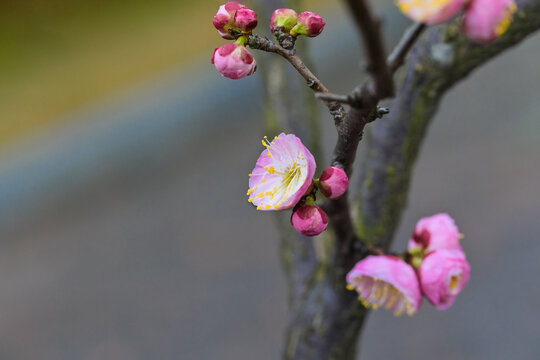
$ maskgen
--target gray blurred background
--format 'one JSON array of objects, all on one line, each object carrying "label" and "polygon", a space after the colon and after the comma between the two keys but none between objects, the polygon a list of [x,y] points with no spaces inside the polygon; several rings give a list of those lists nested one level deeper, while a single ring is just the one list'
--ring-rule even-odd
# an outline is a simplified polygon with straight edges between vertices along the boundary
[{"label": "gray blurred background", "polygon": [[[247,178],[261,149],[262,122],[260,74],[236,82],[222,78],[208,62],[213,47],[222,45],[217,36],[205,51],[190,53],[187,63],[171,56],[170,65],[147,70],[149,76],[106,90],[91,90],[100,95],[58,111],[53,120],[41,121],[40,126],[27,126],[5,140],[0,151],[0,359],[279,359],[287,316],[285,287],[277,252],[277,235],[271,215],[255,211],[246,201]],[[408,206],[393,247],[403,250],[417,218],[443,211],[451,213],[465,236],[463,244],[473,269],[470,284],[449,311],[435,311],[427,302],[413,318],[397,318],[381,310],[370,314],[360,345],[361,359],[537,359],[540,351],[540,241],[540,196],[537,188],[540,183],[540,33],[480,69],[449,93],[431,127],[416,168]],[[311,53],[322,78],[333,91],[345,93],[361,80],[357,40],[341,7],[333,1],[330,5],[312,4],[329,23]],[[391,44],[408,23],[390,4],[381,6],[388,14],[385,29]],[[330,154],[335,138],[332,122],[324,112],[326,155]],[[219,3],[205,1],[200,12],[210,19]],[[155,50],[153,39],[128,55]],[[6,130],[14,123],[5,112],[1,119]],[[173,6],[163,0],[163,13],[169,13]],[[62,88],[66,97],[74,92],[68,87]],[[44,3],[33,1],[38,11]],[[107,32],[102,39],[113,39]]]}]

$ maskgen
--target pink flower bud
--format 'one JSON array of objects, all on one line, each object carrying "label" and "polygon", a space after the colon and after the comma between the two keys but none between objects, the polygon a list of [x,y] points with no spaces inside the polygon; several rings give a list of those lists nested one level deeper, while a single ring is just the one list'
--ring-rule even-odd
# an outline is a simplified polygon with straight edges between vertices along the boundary
[{"label": "pink flower bud", "polygon": [[330,199],[336,199],[342,196],[347,190],[349,181],[347,175],[343,169],[339,167],[327,167],[322,173],[319,180],[319,188],[326,197]]},{"label": "pink flower bud", "polygon": [[322,209],[315,205],[302,205],[293,212],[291,218],[291,223],[296,230],[303,235],[308,236],[314,236],[318,235],[323,232],[326,228],[328,223],[328,217]]},{"label": "pink flower bud", "polygon": [[473,0],[467,9],[463,20],[462,27],[463,32],[470,38],[478,42],[484,43],[491,41],[500,36],[507,30],[512,20],[513,14],[517,8],[514,0]]},{"label": "pink flower bud", "polygon": [[214,17],[212,21],[218,32],[223,38],[230,40],[234,38],[227,32],[231,28],[238,30],[234,24],[235,15],[238,10],[245,8],[245,6],[239,3],[234,1],[230,1],[223,5],[221,5],[217,13]]},{"label": "pink flower bud", "polygon": [[398,316],[405,312],[409,315],[413,315],[419,308],[421,304],[421,294],[417,276],[413,268],[400,258],[392,256],[369,256],[356,264],[346,277],[348,290],[357,290],[359,295],[359,299],[366,308],[372,307],[374,310],[379,307],[383,307],[391,311]]},{"label": "pink flower bud", "polygon": [[439,249],[457,249],[461,250],[461,246],[459,245],[460,233],[453,219],[447,213],[440,213],[432,216],[420,219],[417,223],[411,239],[409,241],[408,250],[421,250],[427,252]]},{"label": "pink flower bud", "polygon": [[310,37],[314,37],[319,35],[323,30],[325,23],[321,16],[313,12],[302,12],[298,17],[298,22],[290,32],[294,36],[298,35],[302,35]]},{"label": "pink flower bud", "polygon": [[453,303],[457,295],[462,291],[469,281],[470,273],[470,266],[461,250],[451,250],[441,249],[430,253],[425,257],[418,271],[422,290],[423,293],[426,297],[437,309],[442,310],[448,309]]},{"label": "pink flower bud", "polygon": [[233,43],[220,46],[221,47],[215,49],[211,62],[215,65],[216,69],[225,77],[232,79],[239,79],[249,75],[253,74],[256,68],[256,63],[253,57],[245,47],[235,43]]},{"label": "pink flower bud", "polygon": [[257,25],[257,14],[252,10],[248,8],[242,8],[237,10],[235,15],[234,22],[235,26],[243,32],[250,33]]},{"label": "pink flower bud", "polygon": [[273,33],[275,28],[281,28],[285,32],[289,32],[296,24],[298,19],[298,15],[294,10],[290,9],[276,9],[271,16],[270,25],[271,30]]},{"label": "pink flower bud", "polygon": [[397,5],[404,14],[415,21],[431,25],[441,24],[449,20],[458,14],[463,7],[464,7],[468,0],[397,0]]}]

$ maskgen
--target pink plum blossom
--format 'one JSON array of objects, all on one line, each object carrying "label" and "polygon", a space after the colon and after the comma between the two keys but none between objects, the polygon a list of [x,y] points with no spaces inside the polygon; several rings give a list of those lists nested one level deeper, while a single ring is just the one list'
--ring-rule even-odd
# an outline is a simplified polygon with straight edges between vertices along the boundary
[{"label": "pink plum blossom", "polygon": [[431,25],[441,24],[449,20],[458,14],[468,1],[466,0],[397,0],[397,5],[404,14],[415,21]]},{"label": "pink plum blossom", "polygon": [[215,65],[216,69],[225,77],[232,79],[239,79],[249,75],[252,75],[256,69],[256,63],[254,59],[247,49],[244,46],[234,43],[223,45],[215,49],[211,62]]},{"label": "pink plum blossom", "polygon": [[470,271],[470,266],[461,250],[455,250],[439,249],[428,254],[424,259],[418,271],[422,292],[426,297],[437,309],[442,310],[448,309],[454,302],[457,295],[462,291],[469,281]]},{"label": "pink plum blossom", "polygon": [[336,199],[342,196],[346,192],[349,183],[347,175],[343,168],[337,167],[332,166],[325,169],[322,173],[319,179],[319,188],[326,197],[330,199]]},{"label": "pink plum blossom", "polygon": [[294,10],[290,9],[282,8],[283,9],[278,9],[274,11],[271,17],[270,22],[270,28],[273,33],[275,28],[279,28],[285,32],[289,32],[296,24],[298,19],[298,15]]},{"label": "pink plum blossom", "polygon": [[383,307],[391,311],[396,315],[400,315],[405,312],[409,315],[413,315],[419,308],[421,304],[421,294],[417,276],[413,268],[400,258],[393,256],[375,256],[371,255],[357,263],[351,271],[347,274],[346,278],[348,285],[348,289],[357,291],[359,295],[359,299],[365,307],[376,309],[379,307]]},{"label": "pink plum blossom", "polygon": [[308,11],[309,12],[303,12],[298,15],[298,21],[296,25],[290,30],[291,35],[302,35],[310,37],[314,37],[319,35],[324,29],[325,23],[321,16],[316,13]]},{"label": "pink plum blossom", "polygon": [[214,17],[212,21],[218,32],[223,38],[230,40],[234,38],[227,32],[230,28],[234,29],[239,30],[234,23],[236,13],[238,10],[246,8],[245,6],[237,2],[234,1],[230,1],[225,4],[220,6],[219,10]]},{"label": "pink plum blossom", "polygon": [[280,210],[290,208],[296,205],[302,197],[311,186],[316,167],[315,159],[299,138],[292,134],[281,133],[270,142],[266,137],[262,142],[266,149],[262,151],[250,176],[249,182],[248,199],[259,210]]},{"label": "pink plum blossom", "polygon": [[323,232],[326,228],[328,224],[328,217],[324,211],[319,207],[315,205],[302,205],[296,209],[292,214],[291,219],[291,223],[296,230],[303,235],[308,236],[314,236],[318,235]]},{"label": "pink plum blossom", "polygon": [[258,22],[257,19],[257,14],[252,10],[246,7],[245,7],[236,11],[234,19],[234,23],[237,28],[244,32],[249,33],[256,27]]},{"label": "pink plum blossom", "polygon": [[409,251],[414,250],[420,250],[424,252],[429,252],[438,249],[457,249],[461,250],[461,246],[459,245],[460,233],[453,219],[447,213],[440,213],[432,216],[423,218],[418,221],[408,245]]},{"label": "pink plum blossom", "polygon": [[462,27],[463,32],[470,38],[478,42],[484,43],[491,41],[500,36],[505,32],[511,23],[513,14],[517,8],[514,0],[473,0],[467,9],[463,20]]}]

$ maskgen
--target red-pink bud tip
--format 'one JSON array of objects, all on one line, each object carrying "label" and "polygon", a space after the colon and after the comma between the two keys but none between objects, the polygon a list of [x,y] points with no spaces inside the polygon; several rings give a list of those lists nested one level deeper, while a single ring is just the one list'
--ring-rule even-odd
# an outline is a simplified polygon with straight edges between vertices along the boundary
[{"label": "red-pink bud tip", "polygon": [[343,169],[339,167],[327,167],[322,173],[319,180],[319,189],[327,198],[332,199],[336,199],[342,196],[346,191],[348,187],[349,181],[347,175]]},{"label": "red-pink bud tip", "polygon": [[303,12],[298,15],[298,21],[294,28],[290,31],[292,35],[302,35],[310,37],[314,37],[319,35],[324,29],[325,23],[321,16],[316,13],[307,11],[309,12]]},{"label": "red-pink bud tip", "polygon": [[248,8],[244,8],[237,10],[235,15],[234,22],[235,26],[239,29],[244,32],[250,32],[256,27],[258,22],[257,19],[257,14],[252,10]]},{"label": "red-pink bud tip", "polygon": [[322,209],[315,205],[302,205],[293,212],[291,218],[291,223],[296,230],[301,234],[307,236],[314,236],[318,235],[323,232],[326,228],[328,224],[328,217]]}]

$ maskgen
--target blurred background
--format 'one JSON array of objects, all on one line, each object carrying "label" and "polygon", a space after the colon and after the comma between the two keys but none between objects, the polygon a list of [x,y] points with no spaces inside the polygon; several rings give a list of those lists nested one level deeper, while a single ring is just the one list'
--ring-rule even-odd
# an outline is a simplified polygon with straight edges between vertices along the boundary
[{"label": "blurred background", "polygon": [[[263,134],[260,74],[236,82],[221,77],[209,62],[213,49],[224,43],[210,23],[219,1],[153,0],[0,0],[0,289],[0,359],[279,359],[287,316],[285,286],[278,256],[277,234],[271,216],[258,213],[246,202],[247,177],[258,155]],[[396,318],[382,311],[371,313],[361,341],[360,356],[364,359],[533,359],[540,353],[540,261],[539,223],[540,145],[540,33],[481,68],[448,94],[429,132],[415,171],[408,207],[393,248],[403,249],[417,218],[446,210],[453,215],[466,237],[463,243],[473,268],[470,284],[451,309],[441,313],[426,305],[414,318]],[[318,11],[328,22],[323,34],[311,42],[311,54],[320,77],[335,92],[345,93],[361,80],[359,43],[340,2],[334,1],[306,1],[306,9]],[[389,44],[394,43],[409,22],[387,1],[376,1],[378,10],[385,15],[385,32]],[[326,157],[330,154],[335,138],[332,122],[323,111]],[[270,54],[255,53],[257,60]]]}]

